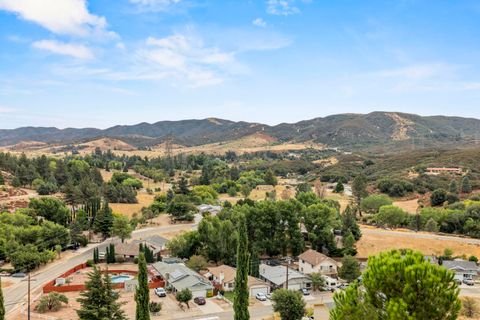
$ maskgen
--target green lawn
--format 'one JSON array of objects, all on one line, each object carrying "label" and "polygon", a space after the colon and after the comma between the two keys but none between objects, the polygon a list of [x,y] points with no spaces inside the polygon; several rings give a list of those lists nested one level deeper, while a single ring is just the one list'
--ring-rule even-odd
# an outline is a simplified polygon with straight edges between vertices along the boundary
[{"label": "green lawn", "polygon": [[234,292],[225,292],[224,297],[233,303],[234,301]]}]

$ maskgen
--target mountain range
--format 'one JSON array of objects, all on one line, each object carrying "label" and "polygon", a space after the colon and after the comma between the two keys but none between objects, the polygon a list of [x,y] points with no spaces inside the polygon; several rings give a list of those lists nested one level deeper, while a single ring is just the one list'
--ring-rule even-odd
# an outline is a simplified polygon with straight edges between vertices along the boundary
[{"label": "mountain range", "polygon": [[33,141],[51,144],[67,144],[105,137],[118,139],[136,147],[152,146],[163,142],[170,135],[175,143],[187,146],[196,146],[210,143],[230,141],[258,133],[269,136],[279,142],[304,142],[309,141],[335,147],[355,148],[360,147],[372,147],[380,145],[407,145],[413,143],[424,146],[433,146],[443,144],[467,144],[477,140],[480,130],[480,119],[445,116],[424,116],[395,112],[383,112],[379,111],[366,114],[340,114],[292,123],[284,123],[272,126],[260,123],[238,122],[215,118],[198,120],[162,121],[154,123],[141,123],[134,125],[119,125],[105,129],[89,128],[72,128],[60,129],[53,127],[27,127],[0,130],[0,146],[14,145],[26,141]]}]

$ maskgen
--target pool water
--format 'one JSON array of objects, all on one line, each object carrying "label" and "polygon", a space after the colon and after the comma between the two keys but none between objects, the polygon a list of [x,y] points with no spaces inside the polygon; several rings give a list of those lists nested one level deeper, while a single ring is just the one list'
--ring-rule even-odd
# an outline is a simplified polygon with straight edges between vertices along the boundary
[{"label": "pool water", "polygon": [[115,276],[111,276],[111,281],[113,284],[124,283],[125,281],[133,279],[135,277],[128,275],[113,275]]}]

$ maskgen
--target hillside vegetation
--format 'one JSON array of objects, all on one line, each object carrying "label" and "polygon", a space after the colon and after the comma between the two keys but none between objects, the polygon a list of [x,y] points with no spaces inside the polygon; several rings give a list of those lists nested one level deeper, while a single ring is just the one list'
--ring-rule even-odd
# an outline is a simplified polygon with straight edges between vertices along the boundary
[{"label": "hillside vegetation", "polygon": [[213,118],[198,120],[164,121],[124,126],[116,126],[102,130],[93,128],[76,129],[72,128],[62,129],[54,128],[28,127],[9,130],[0,130],[0,145],[5,146],[18,144],[27,141],[37,143],[64,144],[97,139],[103,137],[115,138],[138,148],[152,147],[165,141],[168,136],[172,137],[174,143],[185,146],[197,146],[237,140],[260,133],[275,143],[296,142],[310,142],[349,149],[370,148],[390,149],[399,147],[406,148],[414,146],[418,148],[433,147],[445,145],[467,145],[476,139],[480,132],[480,120],[456,117],[436,116],[424,117],[416,115],[394,112],[374,112],[367,114],[342,114],[292,123],[285,123],[273,126],[258,123],[238,122]]}]

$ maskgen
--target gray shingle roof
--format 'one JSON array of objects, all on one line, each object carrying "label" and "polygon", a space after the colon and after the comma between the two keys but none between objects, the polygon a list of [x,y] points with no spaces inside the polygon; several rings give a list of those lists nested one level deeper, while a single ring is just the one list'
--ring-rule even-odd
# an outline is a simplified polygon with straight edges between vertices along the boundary
[{"label": "gray shingle roof", "polygon": [[475,262],[462,260],[446,260],[448,261],[443,261],[442,265],[447,269],[463,270],[472,271],[477,271],[478,273],[478,267]]},{"label": "gray shingle roof", "polygon": [[[286,280],[286,266],[270,266],[265,264],[261,264],[259,268],[260,270],[260,276],[277,285],[282,285]],[[289,268],[288,271],[288,276],[290,280],[295,279],[308,279],[308,277],[303,274],[299,272]]]},{"label": "gray shingle roof", "polygon": [[158,262],[153,264],[153,268],[171,285],[178,291],[182,290],[186,288],[199,290],[203,288],[206,290],[210,290],[214,288],[211,283],[194,271],[190,269],[183,264],[177,263],[170,264],[162,262]]}]

